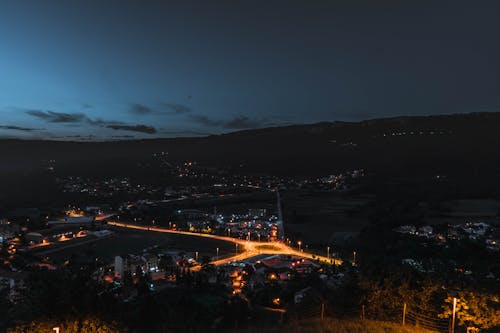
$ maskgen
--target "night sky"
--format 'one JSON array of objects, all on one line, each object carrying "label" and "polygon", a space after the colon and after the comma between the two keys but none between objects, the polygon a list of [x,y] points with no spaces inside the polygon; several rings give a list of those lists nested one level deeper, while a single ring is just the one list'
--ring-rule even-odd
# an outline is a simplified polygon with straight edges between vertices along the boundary
[{"label": "night sky", "polygon": [[402,115],[420,115],[494,111],[500,111],[500,3],[496,1],[269,1],[49,1],[0,1],[0,137],[63,139],[112,139],[192,136],[271,126],[324,121],[353,121]]}]

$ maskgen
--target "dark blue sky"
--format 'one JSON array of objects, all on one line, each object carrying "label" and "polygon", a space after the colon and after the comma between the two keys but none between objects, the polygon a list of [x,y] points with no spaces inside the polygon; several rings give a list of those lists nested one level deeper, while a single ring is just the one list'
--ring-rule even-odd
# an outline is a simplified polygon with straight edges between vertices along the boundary
[{"label": "dark blue sky", "polygon": [[500,19],[500,4],[496,1],[255,1],[37,1],[0,1],[0,137],[66,138],[93,135],[93,139],[198,135],[285,124],[340,120],[351,121],[390,116],[456,113],[483,111],[500,111]]}]

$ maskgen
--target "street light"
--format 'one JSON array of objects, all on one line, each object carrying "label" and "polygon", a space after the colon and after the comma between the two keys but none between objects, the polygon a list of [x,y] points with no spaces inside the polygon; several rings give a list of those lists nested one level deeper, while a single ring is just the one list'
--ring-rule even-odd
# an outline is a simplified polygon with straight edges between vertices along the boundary
[{"label": "street light", "polygon": [[219,249],[217,246],[216,251],[216,259],[218,262],[219,258]]},{"label": "street light", "polygon": [[331,258],[330,257],[330,248],[331,247],[327,246],[327,259]]},{"label": "street light", "polygon": [[356,251],[353,251],[353,266],[357,265],[356,264]]},{"label": "street light", "polygon": [[235,243],[235,255],[237,255],[238,247],[238,243]]},{"label": "street light", "polygon": [[300,241],[297,242],[299,247],[299,251],[300,253],[301,249],[302,242]]},{"label": "street light", "polygon": [[196,251],[195,254],[195,261],[198,261],[198,251]]},{"label": "street light", "polygon": [[453,333],[455,332],[454,327],[455,329],[455,319],[456,311],[457,299],[455,296],[453,299],[452,322],[451,323],[451,333]]},{"label": "street light", "polygon": [[54,327],[53,330],[54,331],[57,333],[61,332],[60,331],[60,327]]},{"label": "street light", "polygon": [[250,241],[250,232],[248,232],[248,239],[246,240]]}]

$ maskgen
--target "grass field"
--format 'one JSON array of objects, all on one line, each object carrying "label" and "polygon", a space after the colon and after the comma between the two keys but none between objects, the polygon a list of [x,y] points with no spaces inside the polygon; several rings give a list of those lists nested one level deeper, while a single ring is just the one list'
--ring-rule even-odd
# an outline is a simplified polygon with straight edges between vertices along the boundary
[{"label": "grass field", "polygon": [[379,321],[367,320],[363,321],[357,320],[350,320],[328,319],[322,320],[317,319],[315,320],[299,321],[289,324],[277,327],[269,328],[253,328],[234,331],[234,332],[251,333],[279,333],[283,332],[288,333],[438,333],[409,325],[403,326],[394,323]]}]

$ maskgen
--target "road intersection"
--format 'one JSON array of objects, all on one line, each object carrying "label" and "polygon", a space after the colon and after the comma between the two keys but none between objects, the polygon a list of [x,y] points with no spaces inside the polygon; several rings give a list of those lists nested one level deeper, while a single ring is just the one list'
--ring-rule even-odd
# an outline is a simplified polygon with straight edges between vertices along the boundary
[{"label": "road intersection", "polygon": [[231,262],[244,260],[261,254],[275,254],[295,256],[319,261],[325,263],[339,265],[343,262],[341,259],[322,256],[305,251],[296,249],[280,241],[274,242],[261,242],[248,240],[244,240],[230,237],[210,234],[189,232],[156,227],[140,225],[118,222],[111,221],[107,224],[117,227],[140,230],[173,234],[187,235],[194,237],[199,237],[215,239],[228,242],[235,244],[235,255],[228,257],[214,260],[211,263],[218,266],[220,265],[224,265]]}]

